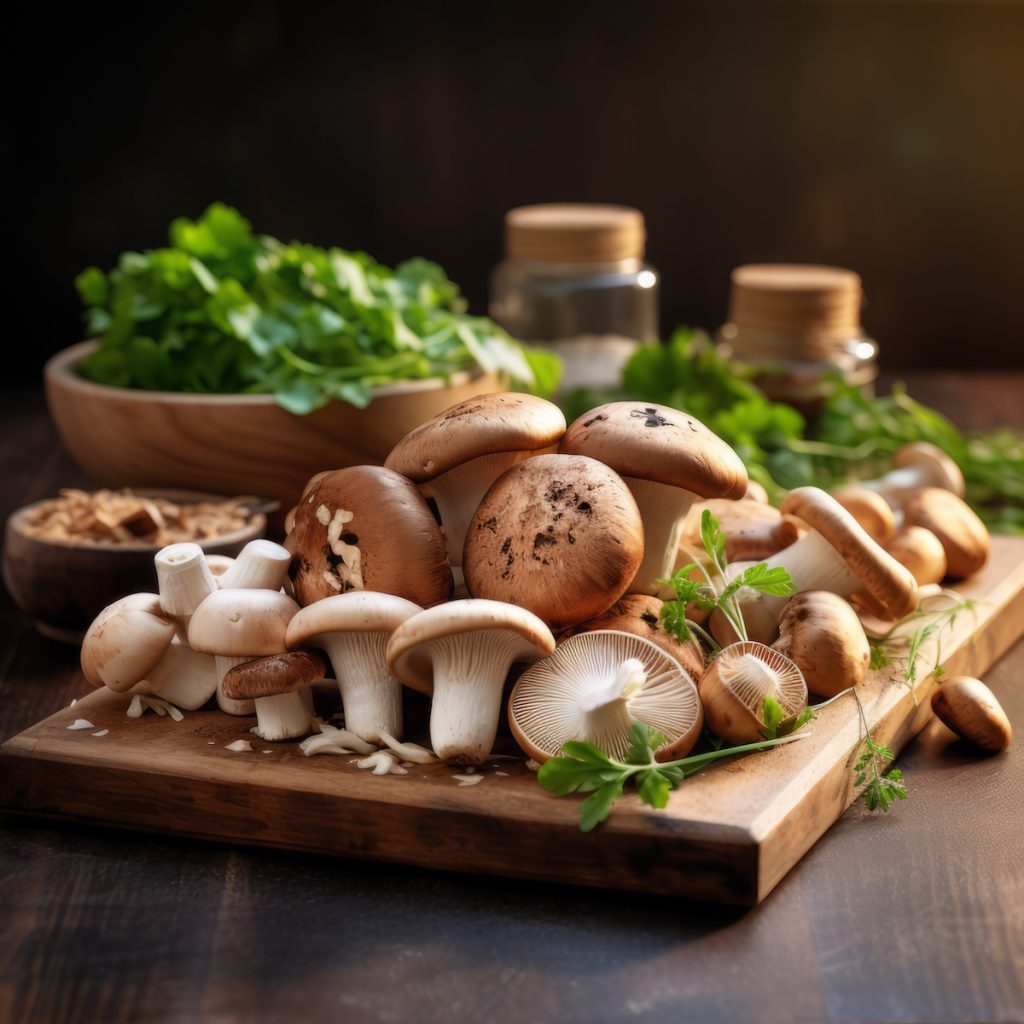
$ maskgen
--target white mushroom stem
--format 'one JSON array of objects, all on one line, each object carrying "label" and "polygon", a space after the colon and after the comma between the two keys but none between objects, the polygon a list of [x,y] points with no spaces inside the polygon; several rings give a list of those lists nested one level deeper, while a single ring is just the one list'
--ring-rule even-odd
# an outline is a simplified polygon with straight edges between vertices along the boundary
[{"label": "white mushroom stem", "polygon": [[686,516],[697,497],[694,493],[677,487],[642,479],[623,476],[637,503],[644,528],[644,558],[629,589],[629,593],[655,594],[659,589],[655,581],[672,575]]},{"label": "white mushroom stem", "polygon": [[632,720],[629,711],[630,699],[642,690],[648,679],[642,662],[635,658],[628,658],[620,664],[610,684],[586,693],[580,703],[581,717],[578,733],[579,739],[595,743],[606,749],[608,736],[620,736],[629,731]]},{"label": "white mushroom stem", "polygon": [[254,660],[256,656],[232,656],[216,655],[215,659],[217,678],[216,694],[218,707],[226,713],[238,716],[249,716],[255,714],[255,705],[252,699],[238,700],[227,697],[223,692],[224,677],[230,669],[238,665]]},{"label": "white mushroom stem", "polygon": [[139,691],[155,694],[175,705],[188,710],[195,710],[203,706],[216,693],[218,680],[215,660],[213,656],[195,651],[185,644],[175,640],[139,686]]},{"label": "white mushroom stem", "polygon": [[260,589],[279,590],[284,583],[291,560],[291,554],[281,545],[262,539],[257,539],[247,544],[233,564],[224,572],[219,581],[220,589]]},{"label": "white mushroom stem", "polygon": [[308,736],[313,727],[313,720],[304,696],[305,689],[291,692],[256,698],[254,702],[257,719],[257,724],[251,731],[265,741],[274,742]]},{"label": "white mushroom stem", "polygon": [[473,764],[485,761],[493,746],[497,730],[504,686],[510,666],[523,649],[523,639],[510,631],[494,629],[454,635],[434,640],[430,645],[433,667],[433,692],[430,721],[431,746],[439,759],[450,763]]},{"label": "white mushroom stem", "polygon": [[206,561],[205,555],[199,545],[187,542],[169,545],[160,550],[154,559],[158,582],[160,602],[162,610],[177,623],[181,639],[187,639],[188,624],[193,613],[203,600],[218,589],[217,582]]},{"label": "white mushroom stem", "polygon": [[538,452],[500,452],[482,456],[464,463],[433,479],[418,485],[421,492],[435,503],[446,543],[450,563],[453,568],[461,567],[466,534],[470,521],[490,486],[506,470]]}]

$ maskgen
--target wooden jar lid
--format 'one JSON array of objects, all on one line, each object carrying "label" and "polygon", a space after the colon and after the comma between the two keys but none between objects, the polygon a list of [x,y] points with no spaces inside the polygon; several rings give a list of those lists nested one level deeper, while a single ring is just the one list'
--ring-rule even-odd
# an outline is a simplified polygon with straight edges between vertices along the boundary
[{"label": "wooden jar lid", "polygon": [[644,218],[639,210],[625,206],[580,203],[576,204],[542,204],[520,207],[509,211],[505,217],[505,235],[506,253],[510,258],[533,261],[575,263],[608,262],[643,258],[646,237]]}]

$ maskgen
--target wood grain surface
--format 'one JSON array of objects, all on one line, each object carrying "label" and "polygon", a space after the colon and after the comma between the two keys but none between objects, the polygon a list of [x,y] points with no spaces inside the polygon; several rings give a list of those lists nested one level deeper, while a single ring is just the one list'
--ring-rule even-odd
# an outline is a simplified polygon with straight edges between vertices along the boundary
[{"label": "wood grain surface", "polygon": [[[933,720],[899,758],[912,796],[885,818],[854,804],[758,908],[743,910],[647,895],[440,872],[266,849],[250,849],[4,816],[0,839],[0,1020],[41,1022],[359,1020],[620,1021],[1018,1021],[1024,1018],[1024,876],[1020,869],[1020,823],[1024,818],[1024,642],[1020,642],[985,676],[1016,726],[1019,738],[1003,756],[979,758]],[[77,671],[77,652],[41,638],[4,596],[0,611],[0,736],[10,736],[90,690]],[[37,393],[0,392],[1,512],[82,480],[58,447]],[[977,375],[963,389],[961,377],[907,375],[912,393],[968,426],[1024,425],[1024,376]]]}]

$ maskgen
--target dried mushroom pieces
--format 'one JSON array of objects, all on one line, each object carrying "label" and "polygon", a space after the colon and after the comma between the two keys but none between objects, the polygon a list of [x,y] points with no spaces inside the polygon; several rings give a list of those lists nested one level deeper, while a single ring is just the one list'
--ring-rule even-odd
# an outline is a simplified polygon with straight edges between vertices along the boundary
[{"label": "dried mushroom pieces", "polygon": [[175,502],[163,497],[144,497],[127,490],[120,491],[100,490],[92,493],[74,489],[63,489],[57,497],[40,502],[29,513],[24,528],[26,535],[43,539],[89,544],[145,543],[160,547],[177,542],[210,540],[243,529],[250,520],[249,498],[233,498],[222,501]]}]

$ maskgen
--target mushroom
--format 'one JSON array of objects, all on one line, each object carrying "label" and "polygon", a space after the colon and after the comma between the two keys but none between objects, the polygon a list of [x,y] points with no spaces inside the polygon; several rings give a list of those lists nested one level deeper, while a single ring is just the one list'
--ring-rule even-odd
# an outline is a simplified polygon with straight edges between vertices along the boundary
[{"label": "mushroom", "polygon": [[291,553],[281,545],[264,539],[255,539],[245,546],[234,563],[218,580],[221,589],[260,589],[279,590],[287,577],[291,561]]},{"label": "mushroom", "polygon": [[[782,566],[790,573],[798,592],[809,590],[826,590],[841,597],[852,598],[873,613],[892,619],[901,618],[915,609],[917,600],[917,585],[911,573],[883,550],[836,500],[817,487],[801,487],[790,492],[782,502],[781,511],[801,519],[809,528],[808,533],[797,542],[764,561],[770,567]],[[749,639],[770,644],[777,635],[779,619],[788,598],[758,594],[740,600],[741,610]],[[717,611],[711,616],[712,632],[720,643],[727,643],[735,637],[725,617]]]},{"label": "mushroom", "polygon": [[328,656],[338,682],[347,729],[365,740],[381,744],[385,735],[402,736],[402,684],[388,672],[385,650],[390,636],[400,624],[424,609],[410,601],[388,594],[365,591],[338,595],[318,601],[300,610],[289,623],[286,640],[290,649],[310,646],[322,649]]},{"label": "mushroom", "polygon": [[637,635],[616,630],[599,630],[575,635],[559,644],[553,655],[537,662],[525,671],[514,686],[508,705],[509,723],[518,745],[539,763],[557,755],[567,741],[587,741],[595,744],[611,757],[622,758],[629,748],[631,725],[642,721],[667,737],[657,756],[662,760],[685,756],[696,743],[702,728],[703,714],[696,684],[680,663],[660,646]]},{"label": "mushroom", "polygon": [[965,482],[960,468],[952,458],[936,446],[926,442],[913,442],[903,446],[894,453],[892,461],[895,468],[879,479],[860,482],[860,486],[876,491],[894,508],[898,509],[906,498],[919,487],[939,487],[961,497],[965,492]]},{"label": "mushroom", "polygon": [[747,498],[735,500],[716,499],[695,503],[686,517],[675,564],[693,561],[684,549],[688,548],[703,551],[700,529],[703,510],[707,508],[719,522],[726,541],[726,556],[729,562],[742,561],[760,561],[795,543],[800,537],[799,525],[793,517],[784,515],[775,507]]},{"label": "mushroom", "polygon": [[904,505],[904,520],[906,524],[923,527],[931,531],[938,539],[946,555],[948,576],[960,579],[970,576],[984,565],[988,557],[990,546],[990,538],[987,528],[966,502],[950,491],[932,487],[926,487],[916,492]]},{"label": "mushroom", "polygon": [[174,619],[178,626],[181,639],[186,638],[191,615],[203,600],[219,588],[207,562],[205,554],[197,543],[182,542],[166,546],[157,553],[154,559],[158,583],[161,606],[166,614]]},{"label": "mushroom", "polygon": [[508,468],[558,443],[567,426],[560,408],[538,397],[514,392],[476,396],[441,412],[406,435],[391,451],[384,465],[417,483],[422,494],[436,504],[452,567],[461,567],[467,528],[475,510],[492,483]]},{"label": "mushroom", "polygon": [[773,648],[785,655],[799,668],[810,691],[823,697],[830,697],[861,683],[865,677],[870,663],[870,649],[865,632],[856,613],[846,600],[826,591],[805,591],[790,598],[786,604],[780,623],[780,636]]},{"label": "mushroom", "polygon": [[508,469],[490,488],[473,517],[466,541],[463,564],[466,583],[472,596],[512,603],[528,609],[558,631],[602,614],[626,591],[640,564],[643,552],[643,529],[637,505],[626,485],[613,470],[593,459],[580,456],[542,454]]},{"label": "mushroom", "polygon": [[655,580],[671,575],[685,515],[697,498],[743,498],[748,482],[746,470],[734,451],[694,417],[675,409],[638,402],[617,402],[600,406],[578,418],[569,427],[559,447],[559,452],[592,457],[622,474],[640,509],[645,537],[645,555],[629,591],[654,594],[658,588]]},{"label": "mushroom", "polygon": [[920,586],[937,583],[944,579],[947,573],[947,560],[944,548],[934,533],[922,526],[906,525],[885,546],[885,550],[901,564],[908,568]]},{"label": "mushroom", "polygon": [[895,535],[897,527],[896,518],[892,508],[879,493],[865,487],[849,485],[835,489],[831,494],[853,517],[873,540],[884,546]]},{"label": "mushroom", "polygon": [[664,603],[658,598],[650,595],[627,594],[601,615],[573,628],[563,638],[581,633],[610,630],[634,634],[654,643],[677,661],[695,682],[702,676],[705,666],[704,654],[696,640],[681,641],[667,631],[661,623],[661,611]]},{"label": "mushroom", "polygon": [[296,511],[294,527],[285,544],[294,555],[290,572],[296,598],[303,605],[351,590],[366,590],[394,594],[425,607],[447,600],[452,592],[452,576],[442,534],[426,502],[413,483],[390,469],[368,466],[356,466],[317,475],[311,480]]},{"label": "mushroom", "polygon": [[767,491],[762,484],[749,478],[744,496],[744,499],[754,501],[763,504],[769,504],[769,496]]},{"label": "mushroom", "polygon": [[238,700],[227,697],[223,691],[224,675],[236,664],[287,651],[285,640],[287,625],[299,608],[292,599],[277,591],[244,589],[219,590],[204,600],[195,611],[189,626],[188,644],[196,650],[215,656],[217,676],[217,702],[222,711],[236,715],[251,715],[255,710],[252,700]]},{"label": "mushroom", "polygon": [[986,751],[995,753],[1004,750],[1012,740],[1012,729],[1009,719],[992,691],[981,681],[972,677],[963,676],[946,679],[932,697],[931,706],[938,718],[957,735]]},{"label": "mushroom", "polygon": [[212,575],[219,586],[221,578],[235,562],[235,558],[226,555],[218,554],[206,554],[206,561]]},{"label": "mushroom", "polygon": [[304,691],[323,678],[327,667],[321,655],[306,651],[280,653],[238,664],[225,673],[222,688],[226,699],[243,702],[249,700],[254,701],[257,724],[251,731],[265,741],[273,742],[303,737],[312,731],[313,719]]},{"label": "mushroom", "polygon": [[467,598],[429,609],[407,619],[394,632],[387,646],[387,664],[392,674],[412,688],[432,696],[430,719],[431,746],[438,757],[445,762],[469,764],[482,762],[491,751],[496,736],[505,681],[512,663],[532,662],[551,653],[556,644],[550,631],[538,617],[526,609],[494,601]]},{"label": "mushroom", "polygon": [[707,726],[713,733],[732,743],[752,743],[763,739],[765,698],[771,697],[781,706],[784,721],[798,714],[807,705],[807,687],[798,666],[782,653],[760,643],[747,641],[730,645],[712,660],[698,686]]}]

